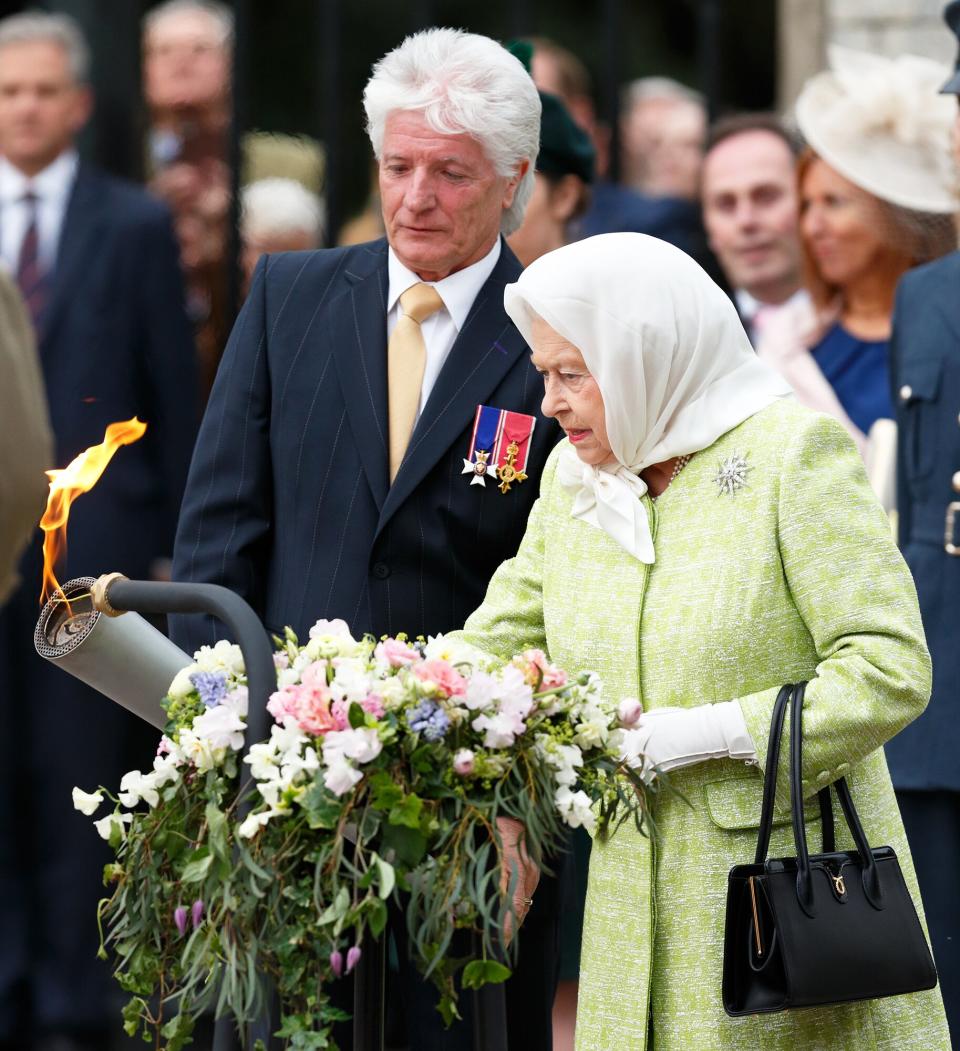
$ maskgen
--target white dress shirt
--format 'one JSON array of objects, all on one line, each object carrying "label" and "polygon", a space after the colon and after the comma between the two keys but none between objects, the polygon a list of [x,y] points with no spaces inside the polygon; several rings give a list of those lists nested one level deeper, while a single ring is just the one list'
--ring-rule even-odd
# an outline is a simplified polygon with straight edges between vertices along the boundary
[{"label": "white dress shirt", "polygon": [[[442,367],[459,333],[480,290],[491,274],[499,258],[501,250],[501,240],[498,236],[491,250],[474,264],[453,273],[439,282],[426,282],[435,288],[443,301],[444,308],[423,321],[421,328],[426,350],[426,359],[422,383],[418,413],[422,412]],[[387,337],[389,341],[402,309],[398,299],[407,289],[421,282],[421,278],[401,264],[391,247],[388,251]]]},{"label": "white dress shirt", "polygon": [[752,344],[757,346],[764,329],[771,319],[783,308],[809,298],[806,289],[800,288],[780,304],[767,304],[758,300],[744,289],[737,289],[733,292],[737,307]]},{"label": "white dress shirt", "polygon": [[11,273],[16,274],[23,240],[29,225],[31,208],[23,198],[31,192],[36,198],[39,265],[46,273],[54,268],[65,213],[74,184],[78,163],[77,151],[71,149],[64,152],[44,170],[31,179],[0,156],[0,259]]}]

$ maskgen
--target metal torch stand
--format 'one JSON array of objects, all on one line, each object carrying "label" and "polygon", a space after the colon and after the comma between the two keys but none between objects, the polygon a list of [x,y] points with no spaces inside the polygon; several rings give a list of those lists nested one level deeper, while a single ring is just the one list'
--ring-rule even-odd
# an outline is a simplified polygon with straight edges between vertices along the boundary
[{"label": "metal torch stand", "polygon": [[[210,584],[136,581],[118,578],[109,585],[108,601],[115,610],[152,614],[207,614],[223,622],[242,651],[248,683],[248,711],[244,753],[255,743],[268,738],[270,721],[265,704],[276,688],[276,675],[269,638],[258,617],[244,600],[225,587]],[[355,972],[353,1035],[353,1051],[384,1051],[384,1031],[386,936],[367,944]],[[507,1051],[506,1014],[503,984],[483,987],[474,994],[474,1051]],[[239,1051],[260,1038],[270,1050],[282,1047],[273,1034],[269,1015],[251,1024],[244,1039],[228,1018],[216,1021],[213,1051]],[[240,815],[241,819],[249,808],[249,803]]]}]

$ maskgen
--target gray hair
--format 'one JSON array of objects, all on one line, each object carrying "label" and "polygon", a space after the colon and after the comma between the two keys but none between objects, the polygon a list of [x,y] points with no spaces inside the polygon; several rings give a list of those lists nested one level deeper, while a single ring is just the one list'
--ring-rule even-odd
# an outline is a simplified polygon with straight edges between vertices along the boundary
[{"label": "gray hair", "polygon": [[90,60],[90,50],[78,23],[67,14],[54,14],[33,9],[0,20],[0,49],[13,45],[39,42],[56,44],[64,51],[70,73],[75,83],[84,84],[89,80]]},{"label": "gray hair", "polygon": [[216,26],[219,37],[218,43],[225,48],[232,46],[234,35],[234,18],[232,10],[224,3],[213,0],[167,0],[150,11],[143,19],[143,31],[145,36],[154,30],[168,17],[183,13],[199,13],[208,17]]},{"label": "gray hair", "polygon": [[307,233],[319,245],[323,238],[325,222],[325,209],[322,199],[294,179],[272,177],[262,179],[248,185],[241,192],[241,222],[245,231],[274,236],[283,236],[298,232]]},{"label": "gray hair", "polygon": [[627,111],[637,104],[653,100],[668,100],[693,104],[702,108],[706,105],[702,94],[671,78],[660,76],[651,76],[633,80],[624,86],[621,95],[621,108]]},{"label": "gray hair", "polygon": [[529,169],[517,187],[512,205],[503,212],[500,229],[505,236],[519,228],[534,185],[534,167],[539,148],[541,104],[537,89],[521,62],[503,47],[488,37],[447,28],[434,28],[410,36],[376,64],[364,92],[367,129],[376,158],[381,156],[386,118],[395,111],[420,111],[432,128],[441,134],[467,134],[478,141],[500,177],[513,177],[522,161],[529,160]]}]

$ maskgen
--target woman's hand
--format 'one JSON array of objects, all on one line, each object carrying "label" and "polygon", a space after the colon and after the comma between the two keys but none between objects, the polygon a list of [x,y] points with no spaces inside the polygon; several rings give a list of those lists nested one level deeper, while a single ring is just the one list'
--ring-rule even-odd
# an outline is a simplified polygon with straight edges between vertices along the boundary
[{"label": "woman's hand", "polygon": [[[522,923],[532,903],[532,899],[540,878],[540,870],[528,855],[524,842],[525,830],[522,823],[512,818],[498,818],[496,824],[503,846],[500,886],[502,894],[506,894],[513,879],[513,906],[518,922]],[[505,918],[504,931],[505,944],[509,944],[512,937],[512,917],[509,912]]]}]

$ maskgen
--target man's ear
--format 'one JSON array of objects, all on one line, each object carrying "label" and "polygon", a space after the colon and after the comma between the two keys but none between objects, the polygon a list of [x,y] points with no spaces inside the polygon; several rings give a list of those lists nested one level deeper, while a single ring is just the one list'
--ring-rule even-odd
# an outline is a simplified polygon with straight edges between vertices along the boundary
[{"label": "man's ear", "polygon": [[501,203],[503,210],[512,206],[517,188],[522,180],[530,169],[530,159],[524,159],[517,167],[515,173],[508,182],[505,188]]},{"label": "man's ear", "polygon": [[74,132],[80,132],[91,118],[94,106],[94,98],[92,90],[89,85],[83,84],[76,87],[75,92],[75,100],[72,118],[72,124]]}]

